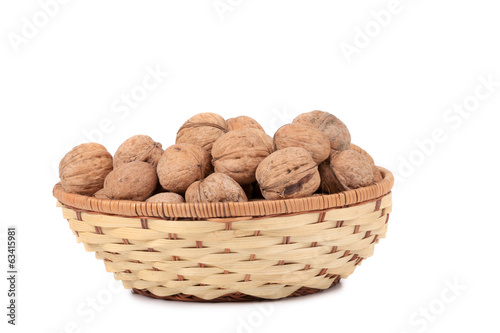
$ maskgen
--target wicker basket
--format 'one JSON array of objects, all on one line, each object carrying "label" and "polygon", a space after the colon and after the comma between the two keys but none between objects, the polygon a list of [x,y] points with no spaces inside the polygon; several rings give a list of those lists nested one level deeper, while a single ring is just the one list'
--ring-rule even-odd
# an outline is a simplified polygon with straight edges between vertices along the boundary
[{"label": "wicker basket", "polygon": [[151,203],[102,199],[66,193],[58,183],[52,191],[78,242],[83,242],[86,251],[96,251],[96,258],[104,260],[107,272],[113,272],[116,279],[122,280],[124,287],[141,294],[156,298],[189,301],[237,301],[263,299],[276,299],[307,294],[327,289],[352,273],[362,260],[372,255],[374,246],[386,233],[388,217],[391,210],[391,189],[395,180],[388,170],[380,168],[384,178],[374,185],[341,193],[275,201],[254,201],[243,203],[181,204]]}]

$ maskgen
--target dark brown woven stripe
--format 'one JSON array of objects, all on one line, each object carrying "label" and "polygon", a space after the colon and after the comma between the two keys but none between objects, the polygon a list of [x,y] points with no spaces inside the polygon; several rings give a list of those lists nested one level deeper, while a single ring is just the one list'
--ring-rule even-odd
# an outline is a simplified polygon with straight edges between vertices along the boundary
[{"label": "dark brown woven stripe", "polygon": [[319,222],[323,222],[325,221],[326,213],[327,212],[322,212],[319,214],[319,218],[318,222],[321,223]]},{"label": "dark brown woven stripe", "polygon": [[[253,296],[238,292],[225,295],[211,300],[207,300],[191,295],[179,294],[168,296],[158,296],[151,293],[150,291],[137,289],[132,289],[134,293],[158,299],[165,300],[185,301],[190,302],[204,302],[208,303],[223,302],[236,302],[259,301],[277,301],[275,300],[262,298]],[[306,287],[302,287],[290,295],[284,298],[302,296],[317,293],[324,290]],[[334,276],[331,284],[329,288],[331,288],[337,284],[340,280],[340,276]]]}]

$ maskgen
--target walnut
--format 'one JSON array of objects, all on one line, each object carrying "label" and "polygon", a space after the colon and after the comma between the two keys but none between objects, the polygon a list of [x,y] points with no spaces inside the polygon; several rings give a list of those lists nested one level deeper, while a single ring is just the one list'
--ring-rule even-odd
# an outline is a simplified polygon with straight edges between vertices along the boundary
[{"label": "walnut", "polygon": [[157,171],[160,184],[166,191],[180,193],[184,193],[189,186],[194,182],[205,178],[212,170],[209,153],[200,147],[193,144],[185,143],[183,144],[176,144],[167,148],[161,158],[158,164]]},{"label": "walnut", "polygon": [[59,165],[59,175],[63,189],[67,192],[90,196],[102,188],[106,177],[113,170],[113,160],[111,154],[107,151],[105,147],[97,143],[85,143],[75,147],[63,157]]},{"label": "walnut", "polygon": [[103,187],[102,189],[101,189],[95,193],[94,193],[93,197],[100,199],[109,199],[106,195]]},{"label": "walnut", "polygon": [[374,175],[374,181],[377,182],[383,179],[383,177],[380,171],[376,165],[372,157],[365,150],[360,147],[356,145],[351,143],[350,148],[352,150],[359,152],[369,160],[372,166],[372,170]]},{"label": "walnut", "polygon": [[261,131],[253,128],[244,129],[231,131],[222,136],[214,143],[212,151],[212,162],[215,172],[227,174],[235,180],[241,185],[249,184],[255,181],[255,171],[261,161],[274,151],[274,146],[272,138]]},{"label": "walnut", "polygon": [[372,157],[363,149],[362,148],[355,144],[351,143],[349,149],[352,150],[356,151],[364,156],[369,160],[371,164],[374,164],[374,161]]},{"label": "walnut", "polygon": [[330,144],[329,140],[323,132],[314,127],[296,123],[294,124],[287,124],[278,129],[274,136],[274,142],[277,150],[289,147],[300,147],[305,149],[311,154],[314,161],[319,164],[328,158],[330,153]]},{"label": "walnut", "polygon": [[261,189],[263,195],[265,199],[283,199],[304,197],[312,195],[320,185],[320,177],[317,165],[307,150],[297,147],[290,147],[275,151],[261,162],[256,171],[256,177]]},{"label": "walnut", "polygon": [[336,150],[347,150],[350,146],[351,137],[348,129],[342,121],[330,113],[317,110],[301,114],[294,119],[292,123],[298,123],[319,128],[328,138],[330,141],[330,148]]},{"label": "walnut", "polygon": [[177,134],[176,140],[176,144],[185,143],[190,143],[201,147],[210,153],[212,149],[213,144],[217,139],[228,131],[226,121],[220,116],[214,113],[201,113],[192,117],[182,125]]},{"label": "walnut", "polygon": [[238,130],[246,128],[253,128],[258,129],[264,132],[266,131],[263,128],[257,121],[250,117],[246,116],[238,116],[240,117],[230,118],[226,120],[226,121],[228,128],[229,131],[236,130]]},{"label": "walnut", "polygon": [[112,199],[117,199],[142,201],[151,196],[151,194],[155,191],[158,181],[155,168],[151,165],[145,162],[139,161],[133,161],[135,162],[126,163],[115,169],[106,177],[104,184],[105,195]]},{"label": "walnut", "polygon": [[337,193],[346,190],[354,189],[370,185],[374,183],[374,179],[373,175],[372,166],[368,158],[367,158],[357,151],[351,150],[345,150],[343,151],[332,151],[330,158],[330,166],[325,162],[320,166],[321,184],[323,191],[327,193]]},{"label": "walnut", "polygon": [[150,202],[155,203],[159,202],[172,203],[183,203],[185,202],[184,198],[180,195],[176,193],[170,192],[164,192],[152,196],[147,199],[146,202]]},{"label": "walnut", "polygon": [[335,178],[332,170],[330,166],[330,158],[321,163],[318,167],[321,179],[321,192],[328,194],[332,194],[342,192],[344,189]]},{"label": "walnut", "polygon": [[244,202],[248,201],[246,194],[240,185],[229,176],[221,173],[213,173],[201,181],[197,181],[190,186],[186,191],[185,198],[187,203],[216,202]]},{"label": "walnut", "polygon": [[150,137],[146,135],[135,135],[122,143],[114,154],[114,169],[120,166],[123,164],[135,161],[139,161],[146,162],[156,167],[163,152],[162,146],[160,143],[156,142]]}]

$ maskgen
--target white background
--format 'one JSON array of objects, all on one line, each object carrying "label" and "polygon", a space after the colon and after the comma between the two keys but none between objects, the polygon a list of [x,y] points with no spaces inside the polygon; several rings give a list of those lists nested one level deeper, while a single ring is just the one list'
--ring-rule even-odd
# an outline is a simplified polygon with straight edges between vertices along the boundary
[{"label": "white background", "polygon": [[[487,0],[465,1],[401,0],[382,28],[371,13],[394,8],[388,0],[357,1],[221,0],[228,8],[221,14],[212,1],[74,1],[59,6],[46,21],[39,1],[1,1],[0,26],[1,193],[0,267],[6,272],[6,225],[17,225],[19,249],[18,326],[6,325],[7,284],[3,272],[0,285],[2,331],[15,332],[267,332],[441,332],[498,331],[498,300],[500,296],[498,269],[498,236],[500,231],[498,209],[500,73],[499,5]],[[123,140],[135,134],[148,134],[166,147],[174,143],[176,131],[188,117],[200,112],[216,112],[227,118],[243,114],[256,118],[270,133],[299,114],[315,109],[329,111],[345,121],[355,142],[370,152],[377,162],[399,177],[393,193],[394,208],[387,237],[377,245],[374,256],[365,261],[350,278],[331,290],[316,295],[268,303],[228,304],[198,304],[158,301],[131,294],[113,281],[101,262],[77,244],[52,195],[52,187],[58,180],[55,166],[68,150],[88,137],[101,141],[112,154]],[[149,67],[170,74],[132,108],[123,108],[122,95],[139,90]],[[347,57],[341,49],[349,46],[357,52]],[[497,83],[488,89],[480,81],[489,79]],[[462,116],[452,109],[467,103]],[[96,296],[99,300],[95,310],[89,305]],[[358,31],[371,28],[365,39]],[[449,284],[459,284],[458,290],[450,290]],[[35,21],[35,30],[27,27]]]}]

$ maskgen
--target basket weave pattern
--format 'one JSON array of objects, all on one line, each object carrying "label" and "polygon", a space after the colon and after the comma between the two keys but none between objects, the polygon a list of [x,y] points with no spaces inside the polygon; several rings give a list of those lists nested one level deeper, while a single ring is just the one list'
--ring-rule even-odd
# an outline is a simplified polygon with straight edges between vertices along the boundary
[{"label": "basket weave pattern", "polygon": [[[135,207],[111,207],[114,201],[91,198],[65,193],[58,184],[54,189],[54,194],[58,199],[64,216],[78,241],[83,243],[86,250],[96,252],[96,258],[104,260],[107,272],[113,272],[116,279],[122,280],[124,287],[145,295],[159,298],[183,300],[227,300],[276,299],[324,290],[350,275],[363,259],[371,256],[378,240],[385,237],[388,219],[392,206],[390,189],[393,183],[392,174],[381,168],[385,177],[381,182],[369,187],[340,194],[277,202],[260,202],[269,205],[268,212],[279,211],[284,203],[287,213],[266,214],[261,206],[257,212],[241,204],[231,207],[222,205],[211,210],[201,204],[197,207],[187,204],[164,204],[161,208],[157,205],[128,202]],[[127,215],[109,214],[110,210],[115,211],[136,211]],[[170,210],[177,210],[179,216],[166,216]],[[321,209],[309,210],[300,209],[312,205]],[[209,216],[188,216],[197,211]],[[330,204],[339,200],[344,202],[340,207]],[[349,204],[349,195],[357,196]],[[140,209],[149,210],[151,214],[146,214]],[[243,216],[233,216],[235,211]]]}]

